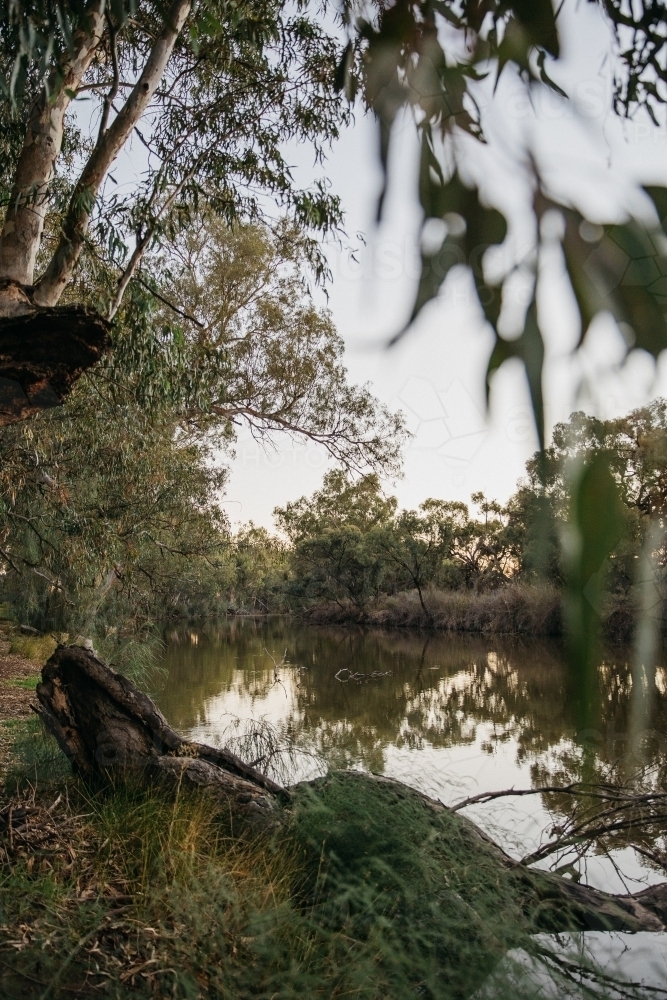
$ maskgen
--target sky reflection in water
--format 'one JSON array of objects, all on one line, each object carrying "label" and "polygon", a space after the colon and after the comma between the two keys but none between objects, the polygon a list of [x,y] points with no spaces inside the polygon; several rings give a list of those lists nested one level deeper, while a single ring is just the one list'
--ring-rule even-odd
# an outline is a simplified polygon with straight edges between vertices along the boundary
[{"label": "sky reflection in water", "polygon": [[[629,773],[637,764],[628,742],[631,688],[628,652],[617,649],[607,654],[601,669],[598,707],[585,732],[577,732],[568,694],[568,677],[561,648],[554,642],[414,633],[309,628],[278,619],[245,619],[169,632],[162,673],[156,680],[156,699],[173,727],[193,738],[221,746],[234,734],[234,720],[265,719],[300,750],[293,780],[312,776],[320,766],[311,753],[335,766],[357,767],[397,777],[449,805],[477,792],[604,779],[614,763]],[[517,858],[535,849],[558,817],[537,795],[469,807],[465,812]],[[636,891],[646,884],[664,879],[631,849],[620,844],[610,858],[589,855],[576,867],[587,882],[611,892]],[[667,733],[667,668],[657,670],[650,730],[644,743],[645,764],[666,758],[657,733]],[[335,675],[344,669],[367,676],[342,683]],[[274,668],[286,652],[287,664]]]}]

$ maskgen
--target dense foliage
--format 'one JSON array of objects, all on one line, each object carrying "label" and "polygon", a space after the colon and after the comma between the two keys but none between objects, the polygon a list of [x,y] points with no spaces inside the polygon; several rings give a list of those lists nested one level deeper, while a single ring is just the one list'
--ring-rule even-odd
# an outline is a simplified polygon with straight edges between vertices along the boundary
[{"label": "dense foliage", "polygon": [[[428,498],[416,511],[398,511],[396,498],[385,496],[375,475],[353,481],[340,471],[327,474],[322,490],[276,511],[277,523],[291,543],[291,595],[303,604],[319,600],[346,602],[361,608],[380,596],[415,590],[428,617],[428,590],[471,590],[479,594],[511,583],[542,584],[563,588],[571,571],[567,545],[580,479],[597,468],[610,468],[615,489],[607,504],[617,504],[615,531],[595,570],[597,575],[596,594],[589,584],[588,595],[593,612],[600,612],[595,602],[607,593],[626,598],[637,584],[642,545],[655,518],[664,516],[667,484],[667,401],[659,400],[622,418],[603,421],[580,412],[555,427],[551,446],[528,461],[525,478],[505,505],[489,500],[482,494],[474,494],[475,514],[463,503]],[[661,568],[666,560],[663,540],[654,554]],[[591,490],[600,487],[592,480]]]},{"label": "dense foliage", "polygon": [[[1,276],[34,288],[36,304],[55,304],[66,291],[70,297],[84,256],[93,248],[103,282],[97,287],[96,308],[113,316],[131,280],[140,275],[145,254],[158,243],[165,250],[205,206],[227,222],[264,215],[262,199],[269,194],[300,224],[325,232],[340,223],[340,207],[321,182],[306,190],[298,189],[283,153],[285,141],[311,142],[318,156],[349,116],[332,87],[338,45],[316,15],[281,3],[210,4],[196,13],[191,2],[112,4],[92,0],[73,4],[2,5],[0,59],[7,100],[0,101],[0,115],[9,128],[2,150],[2,201],[8,206],[0,246]],[[112,171],[119,153],[128,146],[142,163],[135,183],[119,184]],[[51,144],[32,143],[31,135],[51,132]],[[77,114],[77,102],[87,102],[86,114]]]},{"label": "dense foliage", "polygon": [[662,399],[625,417],[604,421],[579,413],[556,427],[551,447],[529,460],[525,477],[505,505],[474,493],[472,509],[458,501],[427,499],[415,510],[399,510],[396,498],[385,493],[377,473],[356,476],[341,468],[330,471],[318,491],[275,510],[278,535],[251,524],[232,534],[220,504],[226,471],[214,461],[213,439],[180,423],[171,410],[148,420],[138,408],[106,398],[87,380],[65,408],[19,428],[7,429],[2,434],[2,599],[12,606],[17,617],[39,627],[106,637],[127,635],[168,617],[197,617],[236,612],[306,611],[332,603],[357,618],[372,614],[382,601],[413,593],[421,608],[420,623],[437,623],[472,613],[443,606],[444,594],[468,595],[479,603],[477,618],[517,614],[490,606],[485,595],[516,587],[540,592],[532,617],[559,629],[549,594],[565,590],[568,579],[567,543],[571,535],[573,485],[601,459],[612,471],[619,496],[617,530],[586,594],[592,622],[596,622],[609,603],[625,616],[611,632],[625,635],[636,608],[643,547],[650,535],[659,585],[665,562],[665,540],[650,534],[653,522],[664,511],[667,476],[667,402]]},{"label": "dense foliage", "polygon": [[[554,604],[549,594],[564,590],[572,570],[566,556],[577,483],[593,468],[612,469],[617,528],[587,586],[586,599],[594,624],[610,600],[634,613],[642,550],[653,524],[667,504],[667,401],[659,400],[624,417],[605,421],[579,413],[555,428],[552,446],[528,461],[526,475],[505,505],[474,493],[472,509],[459,501],[427,499],[415,510],[401,510],[374,471],[360,476],[339,467],[326,474],[320,489],[275,511],[277,535],[251,524],[232,534],[221,506],[226,470],[214,460],[220,439],[186,421],[171,407],[157,408],[150,418],[135,404],[99,392],[99,384],[87,378],[65,408],[2,433],[2,598],[14,608],[14,615],[39,627],[101,636],[131,633],[168,617],[195,617],[237,612],[307,611],[331,603],[362,618],[385,600],[413,593],[421,608],[421,624],[443,620],[442,594],[467,594],[482,606],[489,594],[517,587],[542,589],[548,608]],[[665,561],[664,537],[652,541],[659,580]]]},{"label": "dense foliage", "polygon": [[230,605],[265,610],[281,605],[286,563],[285,545],[251,524],[232,539],[222,504],[227,459],[233,450],[238,425],[246,423],[257,438],[268,443],[276,432],[305,436],[351,469],[389,473],[398,468],[403,420],[385,410],[365,387],[350,386],[342,360],[343,346],[327,310],[317,307],[308,286],[313,274],[310,239],[292,222],[230,226],[206,216],[178,244],[177,266],[162,268],[162,280],[138,306],[132,294],[117,320],[114,351],[81,380],[65,406],[42,413],[37,420],[0,429],[0,546],[2,593],[18,617],[40,628],[86,634],[137,630],[164,616],[224,613]]}]

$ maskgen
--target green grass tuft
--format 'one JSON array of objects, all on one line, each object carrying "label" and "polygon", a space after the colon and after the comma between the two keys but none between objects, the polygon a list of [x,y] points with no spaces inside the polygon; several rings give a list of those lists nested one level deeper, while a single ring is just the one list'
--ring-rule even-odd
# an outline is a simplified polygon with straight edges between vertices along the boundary
[{"label": "green grass tuft", "polygon": [[10,686],[30,690],[34,690],[41,679],[40,675],[36,675],[27,677],[10,679],[7,683]]},{"label": "green grass tuft", "polygon": [[481,994],[493,974],[493,1000],[534,996],[530,983],[522,993],[521,970],[506,959],[510,948],[531,948],[531,927],[524,915],[524,886],[496,862],[492,851],[459,816],[431,809],[415,792],[356,773],[337,773],[296,789],[290,821],[273,834],[250,839],[232,838],[224,820],[201,794],[125,784],[96,791],[59,771],[52,743],[31,723],[22,728],[5,794],[28,810],[35,842],[5,847],[0,876],[0,996],[61,998],[97,994],[122,1000],[205,1000],[459,1000]]},{"label": "green grass tuft", "polygon": [[12,635],[10,639],[10,652],[19,655],[40,665],[44,665],[55,650],[57,646],[57,641],[52,635],[38,636],[34,636]]}]

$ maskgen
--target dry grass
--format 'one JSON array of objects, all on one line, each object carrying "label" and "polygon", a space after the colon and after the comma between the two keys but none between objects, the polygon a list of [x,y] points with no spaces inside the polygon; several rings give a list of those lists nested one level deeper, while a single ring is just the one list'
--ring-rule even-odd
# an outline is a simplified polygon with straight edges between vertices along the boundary
[{"label": "dry grass", "polygon": [[[380,597],[378,601],[369,604],[362,610],[350,604],[334,603],[311,607],[303,616],[310,624],[362,624],[369,627],[431,629],[455,632],[543,636],[563,636],[562,592],[555,588],[511,584],[491,592],[479,593],[472,591],[429,591],[424,595],[429,614],[425,613],[415,591]],[[612,642],[627,642],[631,640],[636,623],[636,607],[632,596],[614,595],[607,597],[602,613],[601,627],[603,636]]]},{"label": "dry grass", "polygon": [[31,661],[39,666],[43,666],[55,650],[57,646],[57,641],[52,635],[34,636],[28,636],[14,633],[9,640],[11,653],[27,660]]},{"label": "dry grass", "polygon": [[430,614],[425,614],[415,591],[383,597],[360,613],[356,608],[334,604],[315,607],[306,612],[308,621],[317,624],[341,624],[354,622],[376,627],[415,628],[427,628],[447,631],[510,634],[549,635],[562,635],[561,595],[555,588],[509,586],[484,594],[477,594],[471,591],[429,591],[424,598]]},{"label": "dry grass", "polygon": [[95,793],[75,780],[44,778],[45,755],[54,751],[48,740],[32,731],[34,767],[23,765],[7,782],[0,811],[0,995],[15,997],[70,994],[126,996],[206,996],[213,980],[201,953],[208,947],[217,953],[211,967],[223,975],[224,958],[248,952],[248,914],[275,913],[289,898],[299,860],[291,849],[276,851],[267,842],[233,839],[203,797],[182,792],[170,798],[161,790],[124,785]]}]

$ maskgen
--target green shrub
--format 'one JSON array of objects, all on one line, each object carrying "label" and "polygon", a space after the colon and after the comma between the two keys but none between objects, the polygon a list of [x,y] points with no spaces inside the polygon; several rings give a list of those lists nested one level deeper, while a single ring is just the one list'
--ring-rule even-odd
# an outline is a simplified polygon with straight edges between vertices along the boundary
[{"label": "green shrub", "polygon": [[18,634],[10,637],[10,652],[19,655],[40,665],[44,665],[57,647],[57,641],[52,635],[36,636],[26,636]]}]

